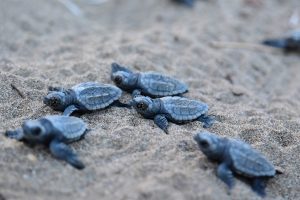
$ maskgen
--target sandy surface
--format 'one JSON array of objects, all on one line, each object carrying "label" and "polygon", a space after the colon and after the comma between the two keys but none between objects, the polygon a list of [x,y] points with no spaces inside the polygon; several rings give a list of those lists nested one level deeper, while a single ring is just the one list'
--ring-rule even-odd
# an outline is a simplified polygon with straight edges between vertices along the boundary
[{"label": "sandy surface", "polygon": [[[271,0],[265,1],[261,4],[247,5],[242,1],[198,1],[194,9],[190,9],[159,0],[112,0],[97,6],[77,1],[83,12],[83,17],[73,16],[60,2],[53,0],[1,0],[0,5],[0,92],[0,132],[17,127],[26,119],[31,119],[50,114],[59,114],[49,108],[43,108],[42,98],[46,94],[48,85],[71,86],[84,81],[94,81],[110,83],[110,64],[115,61],[141,71],[153,70],[174,76],[188,83],[190,91],[186,96],[206,102],[210,105],[210,113],[217,115],[220,121],[208,130],[224,136],[240,138],[261,151],[276,165],[284,169],[284,173],[270,180],[267,189],[268,199],[300,199],[300,181],[300,83],[299,55],[293,54],[286,55],[280,51],[264,48],[254,48],[247,45],[243,48],[216,48],[210,44],[215,41],[229,41],[255,43],[267,37],[280,35],[286,30],[288,18],[298,0],[289,1]],[[227,194],[226,186],[216,178],[216,164],[209,162],[199,150],[191,136],[202,129],[201,123],[195,122],[180,126],[173,124],[169,127],[170,135],[166,135],[149,120],[144,119],[135,112],[117,107],[81,116],[92,130],[85,139],[72,145],[87,166],[85,170],[79,171],[60,161],[54,159],[44,147],[29,148],[21,143],[0,136],[0,193],[7,199],[124,199],[152,199],[163,200],[173,199],[254,199],[258,198],[245,183],[238,181],[231,194]],[[25,99],[10,87],[11,82],[24,93]],[[129,100],[129,94],[124,94],[123,102]]]}]

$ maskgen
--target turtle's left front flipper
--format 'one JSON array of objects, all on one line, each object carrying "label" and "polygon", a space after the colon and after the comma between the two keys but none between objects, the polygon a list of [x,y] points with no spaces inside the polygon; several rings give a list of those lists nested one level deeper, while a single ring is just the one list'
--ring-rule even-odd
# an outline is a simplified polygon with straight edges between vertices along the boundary
[{"label": "turtle's left front flipper", "polygon": [[262,44],[273,47],[278,48],[285,49],[283,50],[290,51],[299,51],[300,49],[300,40],[298,38],[288,37],[290,38],[273,39],[268,39],[263,41]]},{"label": "turtle's left front flipper", "polygon": [[210,128],[214,123],[216,121],[214,116],[212,115],[202,114],[204,115],[202,115],[198,118],[198,122],[199,121],[203,123],[203,128]]},{"label": "turtle's left front flipper", "polygon": [[111,105],[118,107],[131,109],[132,107],[131,103],[128,104],[120,102],[121,101],[117,100]]},{"label": "turtle's left front flipper", "polygon": [[263,41],[262,40],[262,44],[269,46],[275,47],[278,48],[283,48],[283,49],[287,47],[287,40],[285,39],[268,39]]},{"label": "turtle's left front flipper", "polygon": [[50,150],[53,155],[57,158],[63,160],[64,160],[77,169],[84,169],[84,164],[79,160],[78,156],[74,153],[70,147],[63,143],[58,140],[53,140],[50,144]]}]

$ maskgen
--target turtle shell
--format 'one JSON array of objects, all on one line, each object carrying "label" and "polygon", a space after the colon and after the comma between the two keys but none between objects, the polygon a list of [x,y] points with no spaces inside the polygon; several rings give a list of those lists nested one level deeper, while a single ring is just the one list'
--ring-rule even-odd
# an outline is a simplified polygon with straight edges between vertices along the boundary
[{"label": "turtle shell", "polygon": [[185,121],[194,120],[198,118],[200,116],[208,111],[208,105],[202,102],[185,98],[179,97],[163,97],[161,99],[163,103],[164,108],[167,112],[174,120],[179,121]]},{"label": "turtle shell", "polygon": [[81,138],[81,137],[85,132],[87,128],[87,126],[85,122],[79,118],[70,116],[57,115],[54,115],[50,116],[46,116],[40,119],[44,119],[51,123],[53,127],[61,133],[69,142],[74,141],[75,141]]},{"label": "turtle shell", "polygon": [[82,83],[75,86],[71,88],[75,93],[77,98],[77,102],[88,110],[95,110],[104,108],[108,106],[121,97],[122,92],[119,88],[112,85],[107,84],[103,84],[92,82],[88,82],[86,83]]},{"label": "turtle shell", "polygon": [[229,156],[231,157],[232,163],[234,168],[237,173],[250,177],[257,177],[262,176],[271,177],[275,175],[275,169],[274,167],[264,156],[254,149],[249,145],[241,141],[234,140],[230,140]]},{"label": "turtle shell", "polygon": [[140,76],[139,81],[139,85],[144,93],[147,94],[154,96],[160,97],[165,96],[172,96],[181,94],[187,92],[188,88],[187,85],[173,78],[158,73],[152,72],[148,72],[144,73],[141,73]]}]

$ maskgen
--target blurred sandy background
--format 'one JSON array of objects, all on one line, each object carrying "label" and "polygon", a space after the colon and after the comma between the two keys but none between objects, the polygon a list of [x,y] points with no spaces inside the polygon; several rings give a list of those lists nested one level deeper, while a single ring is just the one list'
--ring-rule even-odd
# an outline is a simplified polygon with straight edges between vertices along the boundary
[{"label": "blurred sandy background", "polygon": [[[86,81],[94,81],[110,83],[110,63],[115,62],[130,66],[135,70],[146,71],[150,70],[168,74],[186,82],[190,87],[190,92],[185,96],[207,102],[210,106],[210,113],[217,115],[220,121],[209,130],[220,135],[240,138],[261,151],[276,165],[284,169],[284,174],[277,176],[270,181],[267,188],[267,199],[300,199],[300,181],[300,83],[299,54],[285,54],[280,51],[267,48],[255,48],[247,46],[240,48],[217,48],[211,45],[212,41],[256,43],[264,38],[280,35],[288,29],[288,20],[299,0],[268,0],[262,1],[226,0],[222,1],[216,0],[197,1],[195,8],[191,9],[173,4],[166,0],[110,0],[102,4],[95,5],[81,1],[75,1],[82,11],[81,16],[75,16],[58,0],[0,0],[0,131],[19,127],[25,119],[31,119],[50,114],[59,114],[49,108],[43,108],[42,99],[49,85],[59,85],[67,87]],[[5,199],[71,199],[107,199],[172,200],[183,199],[187,200],[206,199],[254,199],[258,198],[245,183],[238,181],[230,196],[226,192],[226,187],[216,176],[216,164],[209,162],[199,150],[192,138],[193,134],[203,129],[201,123],[195,122],[180,126],[172,124],[169,129],[170,135],[166,135],[149,120],[143,119],[134,110],[114,108],[81,116],[92,130],[85,139],[72,145],[86,165],[86,169],[82,171],[75,170],[64,162],[54,159],[44,147],[29,148],[21,143],[0,136],[0,192]],[[24,99],[10,86],[12,82],[25,95]],[[122,101],[129,101],[129,95],[125,94]]]}]

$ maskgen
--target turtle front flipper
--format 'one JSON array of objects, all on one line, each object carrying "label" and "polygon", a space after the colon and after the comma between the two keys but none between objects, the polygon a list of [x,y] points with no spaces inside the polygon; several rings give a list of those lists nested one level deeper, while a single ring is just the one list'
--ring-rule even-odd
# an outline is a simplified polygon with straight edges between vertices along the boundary
[{"label": "turtle front flipper", "polygon": [[268,39],[266,40],[265,40],[261,43],[268,46],[270,46],[278,48],[286,48],[287,46],[287,40],[285,39]]},{"label": "turtle front flipper", "polygon": [[74,112],[79,109],[74,105],[71,105],[69,106],[64,110],[63,115],[65,116],[69,116]]},{"label": "turtle front flipper", "polygon": [[266,189],[266,180],[263,178],[256,178],[252,181],[251,186],[252,190],[258,194],[259,196],[264,197],[266,196],[265,187]]},{"label": "turtle front flipper", "polygon": [[168,134],[168,128],[167,130],[168,126],[168,122],[167,118],[163,115],[156,115],[154,118],[154,123],[160,128],[167,134]]},{"label": "turtle front flipper", "polygon": [[65,89],[61,87],[57,87],[49,86],[48,89],[48,91],[51,91],[49,92],[54,91],[61,92],[65,91]]},{"label": "turtle front flipper", "polygon": [[217,176],[228,186],[229,190],[232,189],[235,183],[234,177],[232,171],[231,171],[226,163],[223,163],[219,165],[217,171]]},{"label": "turtle front flipper", "polygon": [[53,140],[50,144],[50,150],[53,155],[57,158],[63,160],[64,160],[77,169],[84,169],[85,166],[84,165],[79,159],[77,155],[72,151],[72,149],[65,144],[57,140]]},{"label": "turtle front flipper", "polygon": [[120,102],[121,101],[117,100],[111,105],[118,107],[123,107],[131,109],[132,107],[131,103],[128,104]]},{"label": "turtle front flipper", "polygon": [[134,73],[132,71],[116,63],[112,63],[111,66],[111,70],[112,68],[111,73],[111,74],[115,73],[119,71],[125,71],[123,72]]},{"label": "turtle front flipper", "polygon": [[198,121],[202,122],[204,124],[203,127],[204,128],[210,128],[213,124],[215,121],[215,117],[211,115],[204,114],[202,115],[198,118]]},{"label": "turtle front flipper", "polygon": [[132,98],[139,97],[137,96],[141,96],[141,90],[137,89],[135,89],[132,93]]},{"label": "turtle front flipper", "polygon": [[9,138],[14,139],[20,141],[22,141],[24,138],[24,134],[22,129],[20,128],[18,129],[17,129],[13,131],[9,131],[9,130],[5,132],[5,136]]}]

